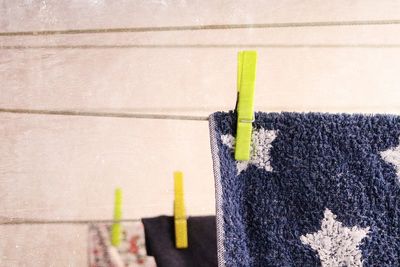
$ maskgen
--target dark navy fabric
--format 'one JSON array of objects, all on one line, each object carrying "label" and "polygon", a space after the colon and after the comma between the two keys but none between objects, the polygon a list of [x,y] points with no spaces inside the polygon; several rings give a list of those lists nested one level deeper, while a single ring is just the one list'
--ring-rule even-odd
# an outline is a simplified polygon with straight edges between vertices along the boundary
[{"label": "dark navy fabric", "polygon": [[234,112],[217,112],[211,116],[215,133],[211,138],[216,138],[218,149],[220,180],[222,187],[222,201],[220,210],[223,214],[223,238],[224,261],[227,266],[321,266],[318,253],[300,241],[300,236],[319,231],[325,208],[330,209],[345,226],[370,227],[370,234],[360,244],[363,266],[400,266],[400,188],[395,167],[381,158],[380,152],[398,146],[400,133],[400,117],[388,115],[364,115],[301,113],[255,113],[254,129],[261,128],[278,131],[270,150],[272,173],[252,165],[238,175],[232,150],[222,143],[220,136],[226,134],[235,136],[236,116]]},{"label": "dark navy fabric", "polygon": [[144,225],[146,241],[146,247],[148,255],[154,256],[158,267],[217,267],[217,252],[215,216],[201,216],[189,217],[187,221],[188,227],[188,249],[178,249],[175,247],[174,230],[174,218],[170,216],[160,216],[158,217],[141,219]]}]

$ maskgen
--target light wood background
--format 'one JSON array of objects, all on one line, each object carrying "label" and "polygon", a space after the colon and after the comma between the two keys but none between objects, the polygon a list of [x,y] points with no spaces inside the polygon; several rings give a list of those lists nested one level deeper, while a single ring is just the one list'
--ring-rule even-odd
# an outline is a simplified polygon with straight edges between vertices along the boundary
[{"label": "light wood background", "polygon": [[[400,25],[346,26],[156,32],[12,37],[0,37],[0,108],[39,109],[199,115],[207,115],[215,111],[233,109],[236,98],[236,52],[246,48],[257,49],[259,56],[256,91],[256,108],[263,111],[304,111],[400,113]],[[0,113],[0,219],[15,218],[61,220],[111,219],[114,187],[121,186],[124,192],[124,218],[138,218],[172,213],[173,194],[172,171],[184,170],[187,211],[189,215],[214,214],[214,188],[207,122],[37,115]],[[76,0],[69,1],[2,0],[0,4],[0,32],[100,28],[298,22],[400,19],[400,1],[294,1],[171,1],[167,0],[139,1]],[[0,266],[86,266],[87,230],[85,225],[0,225]]]}]

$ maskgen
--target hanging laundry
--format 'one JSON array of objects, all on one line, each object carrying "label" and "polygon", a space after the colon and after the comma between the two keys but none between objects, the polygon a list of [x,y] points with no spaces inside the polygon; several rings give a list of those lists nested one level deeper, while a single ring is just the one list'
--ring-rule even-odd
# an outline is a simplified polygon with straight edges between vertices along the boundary
[{"label": "hanging laundry", "polygon": [[132,223],[121,223],[122,227],[122,237],[121,242],[118,248],[111,245],[111,237],[110,233],[112,225],[106,224],[91,224],[89,227],[89,267],[156,267],[156,265],[154,257],[147,256],[143,224],[140,222],[134,222]]},{"label": "hanging laundry", "polygon": [[217,266],[217,254],[216,233],[215,216],[193,217],[189,217],[187,221],[188,233],[188,248],[184,249],[178,249],[175,247],[174,232],[174,217],[166,216],[158,216],[160,217],[142,219],[145,228],[146,244],[148,255],[154,256],[158,267],[213,267]]},{"label": "hanging laundry", "polygon": [[211,145],[216,183],[218,252],[219,266],[399,266],[400,258],[400,143],[400,117],[387,115],[361,115],[302,113],[256,113],[253,128],[249,161],[236,161],[234,155],[236,124],[236,112],[218,112],[210,116]]}]

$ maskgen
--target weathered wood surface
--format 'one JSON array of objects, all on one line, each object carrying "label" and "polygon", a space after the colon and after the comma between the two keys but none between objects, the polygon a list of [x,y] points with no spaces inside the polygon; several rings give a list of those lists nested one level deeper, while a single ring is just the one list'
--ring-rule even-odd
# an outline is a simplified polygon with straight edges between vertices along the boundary
[{"label": "weathered wood surface", "polygon": [[[253,48],[259,51],[256,108],[265,111],[387,112],[400,113],[400,74],[400,25],[354,26],[220,30],[16,37],[0,37],[0,108],[101,111],[199,115],[233,108],[236,95],[236,53],[239,49]],[[124,217],[136,218],[172,213],[172,171],[178,169],[185,172],[186,203],[189,215],[214,214],[214,191],[207,122],[199,122],[11,114],[1,113],[0,118],[0,216],[37,219],[111,219],[113,187],[120,186],[124,189]],[[113,2],[93,1],[3,1],[0,5],[0,31],[15,31],[224,24],[399,19],[400,3],[396,1],[337,1],[331,2],[311,1],[247,1],[237,2],[133,1]],[[81,266],[86,264],[86,227],[77,225],[0,225],[0,266]]]}]

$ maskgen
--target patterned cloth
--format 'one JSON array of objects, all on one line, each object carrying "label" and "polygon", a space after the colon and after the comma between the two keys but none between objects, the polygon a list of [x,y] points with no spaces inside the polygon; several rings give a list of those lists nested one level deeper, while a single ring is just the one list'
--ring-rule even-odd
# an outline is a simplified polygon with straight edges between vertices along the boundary
[{"label": "patterned cloth", "polygon": [[155,258],[147,256],[146,249],[144,232],[144,228],[142,222],[134,222],[132,223],[122,223],[122,230],[123,230],[121,243],[118,248],[111,246],[110,235],[111,225],[101,224],[93,224],[89,226],[89,267],[156,267]]},{"label": "patterned cloth", "polygon": [[252,137],[251,157],[249,161],[239,162],[234,160],[236,114],[219,112],[210,116],[211,145],[216,183],[218,258],[220,266],[400,266],[400,116],[370,115],[275,113],[256,113]]}]

